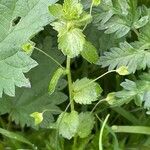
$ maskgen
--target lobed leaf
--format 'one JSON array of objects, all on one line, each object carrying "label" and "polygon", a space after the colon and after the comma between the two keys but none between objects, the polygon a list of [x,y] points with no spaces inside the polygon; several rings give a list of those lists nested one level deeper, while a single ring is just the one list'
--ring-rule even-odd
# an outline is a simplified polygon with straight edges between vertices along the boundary
[{"label": "lobed leaf", "polygon": [[145,9],[145,13],[142,13],[141,8],[142,10],[142,6],[138,8],[137,4],[137,0],[117,0],[115,1],[111,0],[107,0],[109,1],[102,0],[102,2],[100,6],[100,12],[99,9],[95,10],[94,24],[96,25],[99,30],[105,30],[105,33],[108,34],[114,33],[117,38],[120,38],[128,34],[130,30],[132,30],[140,28],[144,26],[148,23],[149,19],[148,9]]},{"label": "lobed leaf", "polygon": [[37,62],[35,61],[31,58],[25,53],[20,51],[23,44],[30,40],[31,37],[36,34],[40,31],[43,30],[43,27],[48,24],[53,20],[52,16],[48,14],[47,9],[46,9],[50,3],[54,3],[57,1],[53,0],[49,1],[50,0],[36,0],[32,1],[26,0],[8,0],[6,1],[0,1],[0,23],[1,21],[0,30],[0,84],[0,96],[1,98],[3,93],[4,93],[10,96],[15,96],[15,86],[22,87],[31,87],[29,80],[25,77],[23,73],[27,73],[30,69],[36,66],[37,66]]},{"label": "lobed leaf", "polygon": [[150,62],[149,60],[150,56],[150,52],[146,50],[145,50],[148,45],[145,47],[144,47],[140,45],[136,45],[136,47],[135,47],[130,44],[126,42],[122,43],[120,43],[120,47],[119,48],[117,47],[111,48],[111,50],[110,52],[106,52],[105,51],[104,56],[101,57],[101,59],[100,63],[102,66],[103,67],[109,66],[109,70],[111,70],[115,68],[118,68],[122,66],[126,66],[128,69],[129,73],[133,72],[133,73],[137,70],[141,69],[145,69],[146,67],[150,67]]},{"label": "lobed leaf", "polygon": [[110,105],[117,106],[119,106],[125,103],[127,103],[131,101],[131,100],[135,100],[134,101],[137,106],[142,106],[142,103],[144,103],[144,108],[148,110],[147,113],[149,113],[150,105],[149,101],[150,101],[149,97],[150,91],[150,83],[149,74],[145,74],[141,76],[141,79],[134,82],[130,80],[126,79],[125,82],[122,82],[121,85],[123,88],[123,90],[118,92],[110,93],[107,97],[106,99]]},{"label": "lobed leaf", "polygon": [[[17,89],[16,91],[16,95],[14,98],[10,98],[6,96],[3,97],[0,102],[0,115],[8,113],[11,114],[11,118],[16,124],[20,124],[21,128],[22,127],[26,126],[36,128],[40,127],[42,128],[46,128],[54,121],[54,117],[53,115],[61,113],[61,109],[57,106],[67,100],[67,96],[58,90],[62,90],[62,88],[66,86],[66,82],[65,84],[63,80],[58,81],[58,86],[63,85],[62,86],[61,88],[57,87],[55,91],[52,95],[49,95],[48,91],[49,81],[49,75],[52,75],[54,71],[55,71],[57,67],[56,64],[45,56],[46,55],[41,55],[41,53],[33,53],[33,58],[38,61],[39,65],[34,69],[26,75],[31,79],[32,86],[31,89],[21,88],[23,89]],[[56,59],[59,63],[63,62],[65,58],[64,57],[59,51],[59,50],[54,47],[51,47],[51,37],[47,36],[43,41],[44,44],[42,46],[44,51]],[[35,112],[42,112],[46,110],[48,110],[43,115],[43,120],[40,125],[35,126],[34,119],[29,115]]]}]

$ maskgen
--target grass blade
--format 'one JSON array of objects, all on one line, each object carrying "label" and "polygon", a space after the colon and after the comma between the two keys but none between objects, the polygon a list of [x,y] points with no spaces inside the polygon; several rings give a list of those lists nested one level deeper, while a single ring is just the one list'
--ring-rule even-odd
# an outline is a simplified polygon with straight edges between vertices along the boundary
[{"label": "grass blade", "polygon": [[108,114],[105,119],[103,123],[100,131],[99,140],[99,150],[103,150],[102,141],[102,137],[104,129],[105,126],[110,115],[111,114]]},{"label": "grass blade", "polygon": [[142,126],[112,126],[112,130],[115,132],[129,133],[142,134],[150,135],[150,127]]}]

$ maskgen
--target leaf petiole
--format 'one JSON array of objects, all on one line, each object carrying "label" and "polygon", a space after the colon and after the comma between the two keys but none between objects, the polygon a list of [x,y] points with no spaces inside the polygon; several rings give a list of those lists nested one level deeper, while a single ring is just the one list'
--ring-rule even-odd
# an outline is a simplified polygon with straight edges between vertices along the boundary
[{"label": "leaf petiole", "polygon": [[116,72],[116,70],[111,70],[101,75],[95,79],[94,79],[90,82],[84,86],[83,86],[77,91],[81,91],[80,90],[87,87],[92,83],[103,77],[108,74],[114,72]]},{"label": "leaf petiole", "polygon": [[93,113],[97,106],[101,103],[107,100],[105,99],[101,99],[103,100],[99,100],[96,104],[91,111],[91,113]]},{"label": "leaf petiole", "polygon": [[48,57],[52,60],[54,61],[52,62],[54,62],[63,69],[65,68],[58,62],[58,61],[48,54],[42,50],[36,47],[33,48],[40,52],[44,54],[44,55]]}]

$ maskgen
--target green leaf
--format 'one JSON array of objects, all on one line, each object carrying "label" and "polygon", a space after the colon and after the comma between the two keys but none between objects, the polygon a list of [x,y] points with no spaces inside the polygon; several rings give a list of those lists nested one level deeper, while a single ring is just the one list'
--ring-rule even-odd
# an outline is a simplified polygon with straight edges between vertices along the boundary
[{"label": "green leaf", "polygon": [[86,13],[87,12],[83,12],[80,17],[79,19],[73,21],[75,26],[82,27],[80,26],[84,26],[90,23],[91,23],[92,19],[92,16],[91,15]]},{"label": "green leaf", "polygon": [[149,46],[148,44],[146,45],[141,46],[141,44],[136,43],[132,45],[126,42],[122,43],[120,43],[119,48],[117,47],[112,48],[111,47],[110,52],[106,52],[105,51],[104,56],[101,57],[100,63],[102,66],[103,67],[109,66],[109,70],[111,70],[115,68],[118,68],[122,66],[126,66],[128,69],[129,73],[133,72],[133,73],[137,70],[141,69],[145,69],[146,67],[150,67],[150,62],[149,60],[150,56],[150,52],[146,50]]},{"label": "green leaf", "polygon": [[0,128],[0,133],[5,136],[11,138],[9,139],[14,139],[23,143],[25,143],[32,146],[34,145],[24,137],[21,135],[17,134],[13,132],[11,132],[7,130]]},{"label": "green leaf", "polygon": [[139,38],[139,42],[140,40],[141,45],[146,46],[144,45],[149,45],[147,48],[148,50],[150,48],[150,32],[149,34],[150,26],[150,21],[147,25],[140,29]]},{"label": "green leaf", "polygon": [[52,94],[54,92],[59,79],[65,72],[65,70],[61,68],[58,68],[54,73],[49,84],[49,94]]},{"label": "green leaf", "polygon": [[62,5],[58,4],[53,4],[48,7],[49,9],[50,15],[51,13],[54,17],[59,18],[63,15],[63,9]]},{"label": "green leaf", "polygon": [[91,104],[92,102],[97,100],[100,95],[102,91],[102,90],[99,84],[95,82],[91,82],[93,81],[87,78],[84,78],[80,80],[76,80],[73,84],[73,98],[76,103],[83,104]]},{"label": "green leaf", "polygon": [[92,0],[93,6],[98,6],[101,2],[101,0]]},{"label": "green leaf", "polygon": [[74,111],[70,112],[72,113],[63,112],[62,115],[61,113],[57,121],[59,133],[60,134],[65,138],[70,139],[76,134],[79,124],[79,117],[78,112]]},{"label": "green leaf", "polygon": [[110,105],[120,106],[121,105],[125,103],[127,103],[131,101],[131,100],[135,100],[134,101],[137,106],[142,106],[143,101],[144,103],[144,108],[148,110],[147,114],[148,113],[150,108],[149,100],[150,88],[150,81],[149,74],[145,74],[140,77],[141,79],[134,82],[130,80],[126,79],[125,82],[122,82],[121,85],[123,88],[123,90],[121,91],[116,92],[108,95],[106,99]]},{"label": "green leaf", "polygon": [[83,8],[81,4],[80,4],[78,0],[64,0],[63,7],[63,14],[65,19],[69,20],[78,19],[82,13],[83,12]]},{"label": "green leaf", "polygon": [[43,120],[43,113],[35,112],[29,115],[35,119],[35,125],[36,125],[40,124]]},{"label": "green leaf", "polygon": [[145,14],[140,11],[141,9],[142,11],[142,6],[138,8],[137,4],[137,0],[118,0],[116,1],[110,0],[108,1],[102,1],[102,2],[99,9],[95,11],[94,19],[94,23],[100,31],[101,30],[105,30],[106,35],[107,34],[111,34],[114,33],[115,35],[115,37],[120,38],[128,34],[130,30],[131,30],[134,28],[140,28],[147,24],[149,19],[148,14],[148,9],[145,10]]},{"label": "green leaf", "polygon": [[83,49],[81,53],[82,57],[91,63],[97,63],[97,62],[99,58],[96,48],[89,42],[87,40],[84,44],[84,45]]},{"label": "green leaf", "polygon": [[55,29],[58,33],[58,37],[59,37],[66,33],[67,25],[68,24],[64,21],[59,21],[51,23],[52,27],[53,25],[54,31]]},{"label": "green leaf", "polygon": [[135,21],[133,25],[134,27],[136,29],[140,28],[147,24],[149,20],[149,16],[144,16],[141,18],[136,22]]},{"label": "green leaf", "polygon": [[[11,98],[4,96],[0,101],[0,114],[4,114],[8,113],[11,114],[11,118],[15,123],[20,125],[22,127],[26,126],[36,128],[40,127],[43,128],[47,128],[54,120],[53,114],[54,115],[59,114],[63,111],[57,106],[67,100],[67,96],[59,91],[60,89],[61,91],[63,87],[65,87],[66,83],[61,89],[58,86],[55,91],[52,95],[49,95],[48,91],[49,81],[49,76],[50,74],[51,76],[58,66],[52,61],[47,57],[45,55],[41,55],[41,53],[33,53],[33,58],[37,60],[39,64],[37,67],[27,74],[27,77],[31,79],[30,80],[32,84],[32,88],[30,89],[25,88],[19,89],[16,90],[16,97],[12,98]],[[42,39],[42,44],[43,42],[42,48],[46,53],[50,55],[54,58],[60,63],[64,62],[65,57],[61,54],[59,50],[54,47],[51,47],[51,43],[54,41],[51,41],[51,37],[47,36],[46,38]],[[35,126],[34,121],[34,119],[29,115],[35,112],[42,112],[46,110],[49,110],[43,113],[43,121],[37,126]],[[58,83],[59,86],[65,83],[61,79]],[[37,43],[41,46],[39,39],[37,39]]]},{"label": "green leaf", "polygon": [[29,79],[26,78],[23,73],[27,73],[30,69],[38,65],[37,64],[37,63],[26,54],[23,52],[21,52],[22,45],[28,41],[29,41],[31,37],[32,37],[40,31],[43,30],[43,27],[51,22],[53,18],[49,14],[45,8],[47,8],[50,3],[54,3],[56,1],[54,0],[51,1],[47,0],[41,0],[27,1],[17,0],[19,1],[14,0],[10,0],[8,1],[0,1],[0,15],[1,13],[0,20],[1,23],[0,28],[0,82],[0,97],[2,97],[3,92],[8,95],[11,96],[15,96],[15,86],[20,87],[30,87],[30,84]]},{"label": "green leaf", "polygon": [[78,134],[80,138],[86,138],[91,132],[94,126],[94,122],[95,124],[94,119],[93,113],[92,115],[90,112],[84,112],[83,114],[83,112],[79,114],[79,125],[77,133]]},{"label": "green leaf", "polygon": [[114,92],[112,92],[108,94],[105,100],[107,101],[110,106],[111,104],[111,107],[117,107],[130,102],[132,99],[132,97],[125,98],[124,96],[124,98],[120,98],[116,97],[116,93]]},{"label": "green leaf", "polygon": [[83,37],[85,37],[80,29],[76,28],[72,29],[69,30],[71,31],[65,31],[67,32],[58,37],[58,41],[59,45],[58,44],[59,49],[61,49],[64,55],[66,55],[70,57],[71,58],[72,58],[79,55],[80,53],[83,49],[84,44],[85,40],[85,38]]}]

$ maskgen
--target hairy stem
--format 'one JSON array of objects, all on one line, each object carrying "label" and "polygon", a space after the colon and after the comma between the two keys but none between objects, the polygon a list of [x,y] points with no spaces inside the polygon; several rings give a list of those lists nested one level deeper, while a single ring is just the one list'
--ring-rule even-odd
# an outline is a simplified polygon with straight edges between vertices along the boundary
[{"label": "hairy stem", "polygon": [[67,56],[67,65],[66,66],[67,72],[68,84],[69,96],[71,107],[71,111],[75,110],[74,109],[74,104],[72,94],[72,81],[71,77],[70,64],[70,57]]}]

